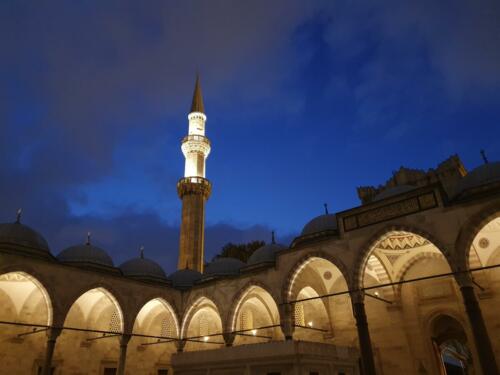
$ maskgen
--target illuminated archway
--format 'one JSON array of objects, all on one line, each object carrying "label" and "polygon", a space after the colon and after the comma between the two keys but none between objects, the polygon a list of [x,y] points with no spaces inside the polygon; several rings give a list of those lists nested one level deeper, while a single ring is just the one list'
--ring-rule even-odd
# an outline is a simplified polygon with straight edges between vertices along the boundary
[{"label": "illuminated archway", "polygon": [[[43,326],[51,326],[53,317],[52,303],[47,291],[40,281],[28,273],[19,271],[0,274],[0,320],[6,322],[12,322],[30,324],[35,324]],[[46,340],[45,327],[18,326],[3,324],[0,327],[0,348],[2,367],[4,371],[14,373],[30,373],[35,368],[42,366],[41,359],[44,355]]]},{"label": "illuminated archway", "polygon": [[[251,285],[247,287],[238,300],[232,314],[230,331],[240,333],[236,335],[234,345],[260,342],[269,339],[282,339],[282,334],[279,326],[280,322],[280,318],[278,308],[274,299],[264,288],[256,285]],[[266,327],[268,328],[257,329],[261,327]]]},{"label": "illuminated archway", "polygon": [[224,344],[222,333],[223,327],[218,308],[213,301],[205,297],[200,297],[188,308],[184,317],[181,329],[181,337],[186,343],[185,350],[197,350],[214,349],[219,347]]},{"label": "illuminated archway", "polygon": [[[418,372],[423,358],[426,364],[433,363],[430,353],[423,350],[428,340],[425,328],[425,318],[431,310],[451,301],[457,306],[460,302],[457,293],[456,285],[453,277],[426,279],[430,276],[451,273],[451,267],[443,251],[421,232],[416,233],[406,230],[398,229],[387,231],[379,236],[364,253],[364,261],[360,275],[361,287],[365,289],[365,308],[372,342],[377,349],[376,359],[382,371],[392,373]],[[393,282],[404,282],[395,286],[389,285]],[[412,280],[420,280],[415,282],[403,283]],[[384,358],[394,358],[390,361],[384,360]],[[394,329],[394,327],[404,327],[404,329]]]},{"label": "illuminated archway", "polygon": [[333,297],[307,300],[293,304],[295,329],[294,338],[301,340],[320,341],[335,339],[338,344],[345,344],[352,341],[353,334],[351,328],[353,320],[347,281],[345,277],[346,273],[345,268],[338,260],[328,258],[325,254],[313,254],[299,261],[292,270],[286,290],[286,297],[288,301],[293,301],[312,298],[328,294],[342,293]]},{"label": "illuminated archway", "polygon": [[63,359],[63,372],[81,368],[81,364],[85,362],[85,367],[89,372],[93,371],[98,372],[105,368],[117,368],[119,353],[119,339],[124,329],[124,322],[122,310],[115,296],[104,287],[98,287],[87,291],[81,295],[74,301],[65,318],[64,326],[70,329],[64,329],[58,340],[55,353],[54,360]]}]

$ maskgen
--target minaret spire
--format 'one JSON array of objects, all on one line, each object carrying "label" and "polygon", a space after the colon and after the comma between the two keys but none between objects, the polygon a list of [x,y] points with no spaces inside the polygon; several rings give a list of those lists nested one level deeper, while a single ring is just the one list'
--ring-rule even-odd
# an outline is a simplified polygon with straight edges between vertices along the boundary
[{"label": "minaret spire", "polygon": [[188,134],[182,141],[181,148],[185,158],[185,166],[184,177],[177,184],[178,195],[182,201],[182,214],[178,265],[178,269],[187,268],[203,272],[204,258],[204,227],[205,203],[211,192],[211,184],[205,177],[205,169],[206,161],[211,149],[209,140],[205,135],[205,126],[207,118],[204,112],[204,107],[199,76],[197,74],[191,109],[188,118],[189,125]]},{"label": "minaret spire", "polygon": [[205,112],[202,94],[200,82],[199,74],[197,74],[193,96],[191,108],[190,112],[193,113],[193,112],[197,112],[205,114]]}]

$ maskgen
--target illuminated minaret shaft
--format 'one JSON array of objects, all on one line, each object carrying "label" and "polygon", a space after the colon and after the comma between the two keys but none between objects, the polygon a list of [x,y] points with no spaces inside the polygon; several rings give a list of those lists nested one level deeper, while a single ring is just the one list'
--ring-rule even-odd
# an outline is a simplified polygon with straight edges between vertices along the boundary
[{"label": "illuminated minaret shaft", "polygon": [[205,126],[206,120],[199,78],[197,76],[191,109],[188,116],[189,126],[188,135],[183,139],[181,148],[185,158],[185,170],[184,177],[177,184],[178,195],[182,201],[182,215],[178,269],[187,268],[203,272],[204,258],[204,237],[205,203],[211,193],[211,184],[205,177],[205,163],[210,151],[210,142],[205,136]]}]

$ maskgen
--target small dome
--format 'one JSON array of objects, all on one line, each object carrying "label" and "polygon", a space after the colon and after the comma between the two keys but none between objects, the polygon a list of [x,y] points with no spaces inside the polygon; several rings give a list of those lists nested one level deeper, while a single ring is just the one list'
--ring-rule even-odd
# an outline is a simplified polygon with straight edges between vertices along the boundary
[{"label": "small dome", "polygon": [[205,269],[204,276],[220,276],[237,275],[241,267],[245,266],[245,263],[238,259],[229,257],[221,257],[217,258],[207,265]]},{"label": "small dome", "polygon": [[466,175],[462,179],[459,184],[458,189],[458,193],[469,189],[486,185],[493,182],[500,181],[500,162],[493,162],[484,164],[476,168]]},{"label": "small dome", "polygon": [[276,253],[287,248],[284,245],[273,243],[267,244],[255,250],[248,260],[248,265],[252,265],[262,263],[274,262],[275,260]]},{"label": "small dome", "polygon": [[138,257],[127,261],[120,265],[120,269],[125,276],[141,279],[166,280],[166,275],[164,271],[161,266],[152,260],[141,257]]},{"label": "small dome", "polygon": [[182,269],[184,270],[179,270],[171,274],[168,278],[172,283],[174,287],[183,289],[184,288],[189,288],[193,286],[197,281],[201,279],[202,275],[200,272],[194,270],[188,269]]},{"label": "small dome", "polygon": [[104,250],[92,245],[89,243],[86,244],[73,246],[61,251],[57,257],[58,260],[65,263],[77,263],[95,265],[109,267],[114,267],[113,260]]},{"label": "small dome", "polygon": [[13,223],[4,223],[0,224],[0,244],[7,244],[27,248],[43,255],[47,255],[51,253],[47,242],[39,233],[27,226],[22,224],[18,221]]},{"label": "small dome", "polygon": [[415,189],[415,187],[414,186],[406,185],[399,185],[387,189],[383,191],[378,194],[373,198],[373,202],[381,201],[381,200],[394,196],[408,192]]},{"label": "small dome", "polygon": [[304,227],[301,232],[301,236],[327,231],[337,230],[337,224],[336,215],[332,214],[325,214],[317,217],[308,222]]}]

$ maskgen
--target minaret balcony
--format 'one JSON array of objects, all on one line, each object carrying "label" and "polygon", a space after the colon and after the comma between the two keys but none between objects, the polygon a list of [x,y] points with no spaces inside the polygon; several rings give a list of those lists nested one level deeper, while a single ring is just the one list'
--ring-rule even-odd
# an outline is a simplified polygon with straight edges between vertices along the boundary
[{"label": "minaret balcony", "polygon": [[189,135],[183,138],[181,148],[183,153],[185,157],[190,153],[202,153],[207,157],[211,150],[210,140],[206,137],[201,135]]},{"label": "minaret balcony", "polygon": [[211,191],[211,184],[209,180],[205,178],[196,176],[192,176],[188,177],[185,177],[179,180],[177,184],[177,191],[180,198],[187,194],[198,194],[203,195],[207,200],[210,195]]}]

